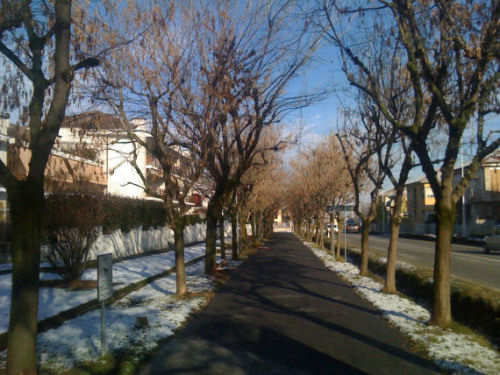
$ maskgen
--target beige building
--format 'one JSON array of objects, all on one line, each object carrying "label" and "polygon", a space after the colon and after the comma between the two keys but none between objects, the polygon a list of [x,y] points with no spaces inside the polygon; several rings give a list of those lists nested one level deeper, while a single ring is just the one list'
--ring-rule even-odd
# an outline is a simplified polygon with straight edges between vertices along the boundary
[{"label": "beige building", "polygon": [[[92,190],[127,197],[145,199],[156,199],[147,195],[142,187],[142,180],[130,160],[135,157],[142,174],[151,182],[156,182],[155,187],[160,194],[163,190],[162,172],[156,160],[141,146],[131,141],[123,130],[121,120],[111,115],[98,112],[89,112],[66,117],[61,127],[60,132],[48,161],[45,174],[45,188],[47,192],[66,190]],[[10,124],[8,116],[1,116],[0,121],[0,157],[18,179],[26,178],[29,168],[28,164],[31,154],[27,142],[29,135],[26,128]],[[190,213],[202,215],[206,212],[210,190],[209,185],[201,180],[191,191],[187,198],[188,204],[193,205]],[[7,219],[7,197],[5,189],[0,186],[0,216]],[[146,125],[142,119],[133,124],[142,138],[147,142],[147,134],[144,130]],[[179,166],[190,161],[186,156],[179,154]]]},{"label": "beige building", "polygon": [[417,180],[410,182],[406,185],[407,197],[407,202],[408,222],[411,228],[415,228],[419,225],[434,222],[434,210],[435,198],[429,183],[426,178],[421,178]]},{"label": "beige building", "polygon": [[[457,213],[454,233],[462,234],[462,200],[465,204],[465,235],[482,236],[489,234],[495,224],[500,223],[500,152],[497,152],[484,159],[465,192],[464,199],[460,199],[457,204]],[[419,233],[435,233],[435,217],[434,210],[435,198],[429,183],[425,177],[410,182],[406,185],[408,212],[408,221],[404,226],[404,231]],[[453,185],[458,184],[462,177],[462,167],[454,169]]]},{"label": "beige building", "polygon": [[[465,211],[466,235],[485,235],[490,233],[494,225],[500,223],[500,151],[497,151],[483,160],[479,169],[470,183],[464,195]],[[460,180],[462,176],[462,169],[457,167],[454,171],[453,182],[455,186]],[[459,200],[457,207],[457,219],[456,224],[462,224],[462,200]]]}]

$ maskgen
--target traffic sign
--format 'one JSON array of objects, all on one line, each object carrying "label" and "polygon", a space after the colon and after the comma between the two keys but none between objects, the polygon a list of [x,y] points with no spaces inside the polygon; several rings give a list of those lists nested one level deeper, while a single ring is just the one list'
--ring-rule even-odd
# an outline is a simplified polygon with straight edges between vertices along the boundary
[{"label": "traffic sign", "polygon": [[98,266],[98,276],[97,274],[98,282],[98,301],[104,301],[112,297],[113,293],[112,276],[112,253],[105,254],[99,255],[97,260]]},{"label": "traffic sign", "polygon": [[334,206],[333,209],[335,211],[353,211],[355,207],[356,206],[350,205],[341,205],[337,206]]}]

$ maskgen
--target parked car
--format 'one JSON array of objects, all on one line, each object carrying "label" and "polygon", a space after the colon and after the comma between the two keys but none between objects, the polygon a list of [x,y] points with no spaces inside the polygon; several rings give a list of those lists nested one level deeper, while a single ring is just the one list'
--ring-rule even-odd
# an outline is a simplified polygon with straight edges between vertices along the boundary
[{"label": "parked car", "polygon": [[[324,226],[326,226],[325,231],[325,233],[328,237],[330,234],[330,229],[331,231],[330,226],[331,228],[330,223],[328,223]],[[333,224],[333,232],[336,233],[338,232],[338,228],[337,224]]]},{"label": "parked car", "polygon": [[484,238],[485,241],[484,250],[485,253],[489,253],[492,250],[500,250],[500,225],[496,225],[493,229],[491,235]]},{"label": "parked car", "polygon": [[354,219],[347,219],[346,226],[346,231],[350,233],[358,233],[360,230],[360,226],[358,222]]}]

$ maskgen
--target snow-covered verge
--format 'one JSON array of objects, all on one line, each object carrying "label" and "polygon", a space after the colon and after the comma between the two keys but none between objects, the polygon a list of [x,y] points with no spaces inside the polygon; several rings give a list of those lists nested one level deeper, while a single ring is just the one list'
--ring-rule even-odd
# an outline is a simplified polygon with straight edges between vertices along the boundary
[{"label": "snow-covered verge", "polygon": [[[337,262],[324,251],[317,248],[314,244],[306,242],[306,244],[317,257],[321,259],[326,266],[352,285],[358,293],[379,309],[387,320],[405,334],[415,343],[424,347],[428,355],[438,366],[444,370],[459,374],[500,374],[500,354],[496,351],[481,345],[473,336],[465,334],[458,334],[451,331],[426,325],[431,316],[428,310],[408,299],[397,295],[387,294],[382,292],[383,285],[369,277],[363,277],[359,275],[359,268],[349,263]],[[398,267],[408,267],[404,263]]]},{"label": "snow-covered verge", "polygon": [[[123,261],[113,265],[113,283],[116,283],[115,289],[121,288],[136,282],[161,273],[175,266],[175,256],[174,252],[167,252]],[[97,298],[97,290],[84,290],[72,291],[60,288],[41,287],[39,291],[39,302],[38,319],[41,320],[53,316],[62,311],[64,311],[87,302],[93,299]],[[11,289],[11,274],[0,275],[0,333],[8,331]],[[199,244],[191,246],[185,248],[185,261],[188,262],[205,254],[205,244]],[[82,280],[97,280],[97,274],[96,269],[87,269],[82,276]],[[40,279],[52,279],[58,276],[51,273],[40,273]]]},{"label": "snow-covered verge", "polygon": [[[186,268],[188,290],[193,295],[184,299],[175,298],[175,273],[160,279],[128,295],[106,309],[106,333],[108,352],[126,351],[130,353],[143,353],[149,351],[157,346],[158,341],[170,336],[186,319],[192,312],[204,304],[206,300],[202,293],[214,289],[213,279],[204,274],[204,262],[200,261]],[[100,310],[90,312],[68,321],[58,328],[49,330],[38,335],[38,362],[41,369],[53,373],[67,371],[79,363],[98,360],[100,352]],[[0,368],[5,367],[6,351],[0,353]]]},{"label": "snow-covered verge", "polygon": [[[108,353],[125,353],[139,356],[154,349],[160,341],[172,335],[174,331],[182,325],[190,314],[202,306],[206,301],[206,293],[214,289],[215,284],[213,278],[204,274],[204,261],[202,260],[186,268],[186,278],[189,297],[180,299],[175,296],[176,284],[175,273],[159,279],[132,293],[106,308],[106,336]],[[41,372],[62,373],[81,363],[97,361],[100,354],[100,310],[95,310],[65,322],[59,327],[39,334],[37,340],[38,362]],[[121,278],[126,278],[127,274],[131,277],[137,272],[141,274],[140,270],[151,272],[162,269],[165,265],[155,255],[131,260],[125,270],[117,271]],[[0,353],[0,373],[6,362],[6,350]],[[237,267],[243,262],[228,260],[226,268]],[[204,244],[195,247],[204,254],[205,250]],[[114,267],[113,274],[117,272]]]}]

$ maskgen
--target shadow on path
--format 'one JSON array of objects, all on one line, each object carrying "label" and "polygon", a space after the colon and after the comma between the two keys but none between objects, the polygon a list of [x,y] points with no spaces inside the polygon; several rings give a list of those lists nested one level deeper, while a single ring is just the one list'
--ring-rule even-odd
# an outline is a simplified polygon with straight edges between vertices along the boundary
[{"label": "shadow on path", "polygon": [[410,351],[407,341],[383,319],[378,312],[356,294],[353,289],[324,267],[320,261],[291,233],[276,233],[266,245],[272,250],[257,253],[238,269],[225,286],[221,288],[207,306],[188,323],[186,327],[161,347],[154,358],[142,369],[142,374],[364,374],[428,374],[435,371],[433,364]]}]

